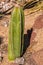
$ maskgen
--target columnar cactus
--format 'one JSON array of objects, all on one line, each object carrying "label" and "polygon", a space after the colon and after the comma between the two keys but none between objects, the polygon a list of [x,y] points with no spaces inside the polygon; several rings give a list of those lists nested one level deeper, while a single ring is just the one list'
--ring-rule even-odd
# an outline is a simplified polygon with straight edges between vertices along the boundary
[{"label": "columnar cactus", "polygon": [[8,56],[9,60],[13,60],[17,58],[18,57],[20,57],[23,52],[23,48],[24,38],[24,13],[22,7],[18,6],[15,6],[12,13],[10,22],[9,27],[9,37],[8,50]]}]

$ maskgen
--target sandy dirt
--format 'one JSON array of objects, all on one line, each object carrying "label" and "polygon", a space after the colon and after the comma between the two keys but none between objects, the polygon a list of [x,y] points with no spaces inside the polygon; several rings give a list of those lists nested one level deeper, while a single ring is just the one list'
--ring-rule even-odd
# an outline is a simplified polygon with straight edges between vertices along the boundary
[{"label": "sandy dirt", "polygon": [[[24,55],[23,56],[25,60],[24,65],[43,65],[43,11],[40,10],[40,11],[34,13],[29,15],[27,15],[26,16],[27,12],[25,12],[25,22],[24,35],[28,33],[29,33],[30,37],[28,43],[25,43],[28,44],[29,43],[30,44],[26,50],[25,51]],[[1,51],[0,52],[2,51],[3,52],[2,56],[3,54],[3,59],[1,63],[0,61],[0,65],[19,65],[17,64],[16,64],[9,62],[8,57],[8,49],[7,51],[8,43],[8,33],[9,25],[10,15],[6,15],[8,16],[4,16],[1,20],[0,18],[0,37],[1,41],[0,46]],[[5,21],[8,25],[6,27],[5,25]],[[30,33],[26,31],[28,31],[29,29]],[[26,39],[27,39],[27,38],[26,37]]]}]

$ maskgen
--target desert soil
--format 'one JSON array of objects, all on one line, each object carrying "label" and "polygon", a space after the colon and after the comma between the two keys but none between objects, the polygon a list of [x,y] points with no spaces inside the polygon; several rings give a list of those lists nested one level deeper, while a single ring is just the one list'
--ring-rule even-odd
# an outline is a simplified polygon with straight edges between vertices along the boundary
[{"label": "desert soil", "polygon": [[[26,50],[23,56],[25,60],[24,63],[24,65],[43,65],[43,11],[39,10],[41,11],[36,12],[32,14],[28,15],[27,11],[23,12],[25,13],[25,22],[24,35],[28,33],[29,33],[28,31],[27,33],[28,29],[30,32],[30,36],[28,43],[30,43],[30,44]],[[8,16],[4,16],[1,20],[0,18],[0,56],[2,51],[2,56],[3,58],[1,62],[0,61],[0,65],[17,65],[19,64],[14,64],[10,62],[9,63],[8,56],[8,49],[7,51],[8,43],[8,33],[9,25],[10,15],[6,15]],[[7,22],[7,26],[6,24]],[[29,35],[28,34],[28,36],[29,36]],[[26,42],[26,44],[27,44],[27,43]]]}]

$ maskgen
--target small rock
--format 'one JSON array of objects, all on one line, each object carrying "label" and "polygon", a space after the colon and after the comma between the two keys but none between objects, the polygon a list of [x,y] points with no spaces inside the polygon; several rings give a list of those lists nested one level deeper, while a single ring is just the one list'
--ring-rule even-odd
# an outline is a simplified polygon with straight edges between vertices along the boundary
[{"label": "small rock", "polygon": [[24,64],[24,58],[22,57],[20,58],[15,58],[17,59],[13,62],[19,64]]},{"label": "small rock", "polygon": [[8,4],[4,4],[6,5],[3,5],[3,9],[6,10],[10,9],[9,8]]},{"label": "small rock", "polygon": [[8,26],[7,22],[4,22],[4,26],[7,27]]},{"label": "small rock", "polygon": [[6,23],[6,21],[1,24],[1,25],[5,27],[8,27],[8,20]]}]

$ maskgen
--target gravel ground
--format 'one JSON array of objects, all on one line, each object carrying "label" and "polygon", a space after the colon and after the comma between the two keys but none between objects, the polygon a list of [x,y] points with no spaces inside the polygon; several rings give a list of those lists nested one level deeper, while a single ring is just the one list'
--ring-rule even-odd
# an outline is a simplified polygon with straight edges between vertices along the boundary
[{"label": "gravel ground", "polygon": [[[43,65],[43,11],[39,10],[41,11],[36,12],[32,14],[28,15],[25,16],[25,24],[24,35],[25,39],[24,37],[25,41],[25,43],[27,46],[27,48],[26,46],[24,50],[25,52],[23,56],[25,60],[24,63],[24,65]],[[0,58],[0,65],[18,65],[20,64],[16,64],[12,62],[9,62],[8,57],[8,53],[7,49],[8,45],[8,31],[9,25],[10,15],[6,15],[8,16],[4,16],[1,20],[0,18],[0,55],[2,58],[3,59]],[[27,13],[28,12],[24,13],[27,14]],[[28,41],[28,42],[27,43],[27,41]],[[30,46],[29,47],[29,45],[30,45]]]}]

